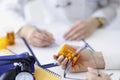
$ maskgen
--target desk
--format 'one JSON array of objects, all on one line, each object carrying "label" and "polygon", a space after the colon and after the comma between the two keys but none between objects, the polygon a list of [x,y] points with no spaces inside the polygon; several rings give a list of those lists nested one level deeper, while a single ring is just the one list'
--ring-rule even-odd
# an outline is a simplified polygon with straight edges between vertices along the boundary
[{"label": "desk", "polygon": [[[77,45],[82,45],[84,44],[80,41],[65,41],[62,36],[64,33],[64,32],[70,27],[65,24],[60,23],[58,22],[53,23],[55,24],[43,25],[42,25],[44,29],[46,28],[51,32],[52,32],[56,40],[54,44],[48,47],[42,48],[38,48],[31,46],[34,52],[41,63],[41,64],[45,64],[49,63],[54,62],[53,58],[53,54],[56,54],[59,49],[61,45],[61,44],[66,43]],[[120,35],[120,31],[118,30],[114,30],[100,29],[96,31],[92,36],[85,40],[94,48],[94,49],[98,51],[102,51],[104,53],[111,53],[109,54],[119,53],[120,55],[120,37],[117,37]],[[23,41],[18,38],[16,38],[16,45],[15,45],[11,47],[8,48],[17,53],[19,53],[17,52],[21,53],[25,51],[28,51],[29,52],[26,47],[24,43],[23,45]],[[119,76],[120,77],[119,73],[120,75],[120,70],[110,70],[106,72],[109,73],[114,72],[114,76],[112,76],[112,79],[114,80],[118,80]],[[63,76],[63,71],[60,66],[58,67],[50,68],[50,70],[57,73],[62,76]],[[77,77],[79,78],[84,76],[85,78],[85,74],[81,73],[75,73],[73,74],[69,74],[69,76]],[[64,80],[66,79],[61,79]],[[118,56],[120,56],[119,54]]]}]

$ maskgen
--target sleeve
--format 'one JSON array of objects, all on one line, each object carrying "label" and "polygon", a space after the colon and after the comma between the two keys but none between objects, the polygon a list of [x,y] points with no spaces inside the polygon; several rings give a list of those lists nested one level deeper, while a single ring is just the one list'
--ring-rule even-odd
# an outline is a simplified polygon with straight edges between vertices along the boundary
[{"label": "sleeve", "polygon": [[1,11],[0,16],[0,25],[3,27],[11,28],[13,31],[18,32],[21,27],[26,24],[27,24],[27,23],[24,18],[24,7],[29,0],[3,0],[0,5],[0,13]]},{"label": "sleeve", "polygon": [[103,54],[105,62],[105,69],[120,69],[120,53],[116,52],[113,53],[115,54],[108,54],[110,53],[106,54],[108,53],[104,54]]},{"label": "sleeve", "polygon": [[98,9],[92,16],[93,17],[100,17],[105,18],[106,22],[106,23],[110,23],[115,17],[117,14],[117,8],[118,8],[120,4],[120,0],[100,0],[99,5],[100,9],[99,7],[99,11]]}]

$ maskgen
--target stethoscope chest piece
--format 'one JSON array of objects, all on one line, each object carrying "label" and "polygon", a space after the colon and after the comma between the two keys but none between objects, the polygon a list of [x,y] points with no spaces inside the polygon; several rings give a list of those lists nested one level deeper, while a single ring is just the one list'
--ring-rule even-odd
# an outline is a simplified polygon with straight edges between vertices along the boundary
[{"label": "stethoscope chest piece", "polygon": [[15,79],[16,80],[34,80],[34,78],[32,74],[28,72],[21,72],[18,74],[17,75]]},{"label": "stethoscope chest piece", "polygon": [[72,2],[69,1],[62,4],[63,3],[60,4],[58,0],[57,1],[56,8],[61,8],[59,7],[64,8],[65,8],[69,6],[71,6]]}]

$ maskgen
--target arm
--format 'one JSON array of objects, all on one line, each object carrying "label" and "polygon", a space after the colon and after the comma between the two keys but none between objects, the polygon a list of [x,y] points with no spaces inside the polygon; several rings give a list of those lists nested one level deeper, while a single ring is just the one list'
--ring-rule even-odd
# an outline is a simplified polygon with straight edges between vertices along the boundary
[{"label": "arm", "polygon": [[105,25],[106,24],[111,22],[115,17],[117,13],[117,9],[120,3],[120,1],[118,0],[98,0],[100,1],[99,3],[99,7],[101,7],[97,9],[89,18],[84,21],[79,21],[74,24],[71,29],[66,32],[64,36],[65,39],[70,40],[79,40],[84,39],[90,36],[96,29]]},{"label": "arm", "polygon": [[120,3],[120,1],[118,0],[100,0],[99,7],[101,8],[95,12],[92,16],[94,18],[99,17],[100,18],[104,18],[106,21],[106,23],[110,23],[115,17],[117,14],[117,8],[119,7]]}]

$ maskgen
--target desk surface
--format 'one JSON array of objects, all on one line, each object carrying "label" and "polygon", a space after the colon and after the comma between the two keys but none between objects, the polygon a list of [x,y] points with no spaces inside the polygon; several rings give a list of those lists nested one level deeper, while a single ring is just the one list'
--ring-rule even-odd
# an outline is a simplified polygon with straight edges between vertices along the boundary
[{"label": "desk surface", "polygon": [[[64,24],[59,23],[55,22],[57,23],[47,25],[43,25],[43,28],[47,28],[50,32],[52,32],[56,40],[54,44],[48,47],[42,48],[38,48],[31,46],[34,52],[41,63],[41,64],[45,64],[49,63],[54,62],[53,58],[53,54],[56,54],[60,47],[63,43],[67,43],[77,45],[82,45],[84,44],[80,41],[66,41],[63,39],[63,35],[65,31],[70,27]],[[99,50],[105,53],[120,53],[120,37],[117,37],[120,35],[120,31],[118,30],[114,30],[100,29],[96,31],[92,36],[85,40],[96,50]],[[11,47],[8,47],[12,50],[17,53],[17,52],[21,53],[25,51],[28,51],[25,45],[24,43],[23,45],[23,41],[17,38],[16,41],[16,45],[15,45]],[[106,71],[109,73],[114,72],[113,80],[118,80],[118,77],[120,77],[120,75],[117,74],[120,74],[120,71],[118,70],[114,70],[112,71]],[[49,69],[61,75],[62,77],[63,73],[63,70],[59,67],[53,67],[55,68],[51,68]],[[69,74],[69,75],[73,75],[75,77],[79,77],[80,79],[81,76],[86,74],[77,73],[73,74]],[[66,79],[61,79],[64,80]],[[56,27],[57,26],[59,27]]]}]

